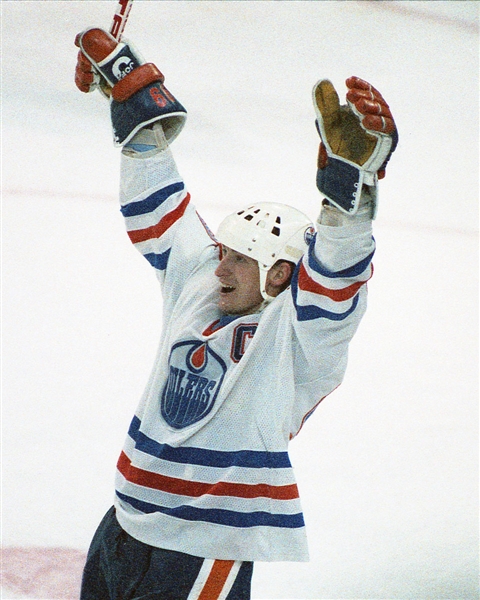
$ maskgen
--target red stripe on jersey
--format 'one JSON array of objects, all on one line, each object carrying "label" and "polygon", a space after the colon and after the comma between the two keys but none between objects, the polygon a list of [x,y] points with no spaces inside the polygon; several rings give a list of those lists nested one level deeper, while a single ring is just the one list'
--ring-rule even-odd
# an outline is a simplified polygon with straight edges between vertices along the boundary
[{"label": "red stripe on jersey", "polygon": [[304,416],[301,423],[299,428],[295,434],[290,434],[290,440],[291,440],[299,434],[302,428],[306,421],[312,414],[323,400],[339,387],[340,384],[334,388],[330,393],[320,399]]},{"label": "red stripe on jersey", "polygon": [[198,600],[218,600],[219,597],[223,589],[234,564],[234,560],[215,560],[209,575],[201,592],[198,596]]},{"label": "red stripe on jersey", "polygon": [[327,288],[316,282],[309,276],[303,264],[301,264],[300,267],[298,281],[299,288],[304,291],[311,292],[325,296],[337,302],[345,301],[355,296],[358,291],[367,281],[360,281],[338,290]]},{"label": "red stripe on jersey", "polygon": [[189,481],[155,473],[141,469],[132,465],[127,455],[122,450],[117,466],[118,470],[129,482],[153,489],[157,489],[169,493],[193,497],[199,497],[206,494],[216,496],[227,496],[243,498],[250,498],[265,497],[277,500],[291,500],[299,497],[297,485],[293,484],[281,486],[273,486],[266,484],[246,484],[219,482],[213,484],[200,482]]},{"label": "red stripe on jersey", "polygon": [[128,235],[133,244],[160,237],[178,220],[182,217],[190,200],[190,196],[187,192],[187,195],[177,208],[167,214],[156,224],[147,228],[138,230],[133,230],[128,232]]},{"label": "red stripe on jersey", "polygon": [[218,324],[220,321],[220,319],[218,319],[212,323],[206,328],[202,334],[204,336],[209,336],[216,331]]}]

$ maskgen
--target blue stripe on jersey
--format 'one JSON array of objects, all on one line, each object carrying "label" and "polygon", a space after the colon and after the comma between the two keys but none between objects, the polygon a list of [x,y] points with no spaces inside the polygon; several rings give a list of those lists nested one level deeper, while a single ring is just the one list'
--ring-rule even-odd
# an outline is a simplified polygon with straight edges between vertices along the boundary
[{"label": "blue stripe on jersey", "polygon": [[152,253],[145,254],[144,256],[152,266],[159,270],[165,270],[167,266],[168,261],[171,249],[170,247],[168,250],[160,254]]},{"label": "blue stripe on jersey", "polygon": [[314,245],[313,243],[309,245],[308,254],[308,266],[314,271],[327,278],[349,278],[358,276],[365,271],[365,270],[369,265],[373,257],[375,250],[365,258],[356,264],[346,269],[334,272],[328,270],[323,267],[314,254]]},{"label": "blue stripe on jersey", "polygon": [[185,186],[183,182],[178,182],[158,190],[141,201],[131,203],[125,206],[121,207],[121,212],[124,217],[129,217],[141,215],[154,211],[158,207],[173,194],[183,190]]},{"label": "blue stripe on jersey", "polygon": [[297,303],[298,289],[298,282],[299,264],[295,270],[295,271],[291,281],[291,291],[293,300],[297,315],[298,321],[307,321],[320,318],[324,318],[335,321],[340,321],[348,317],[356,309],[359,298],[358,292],[355,296],[349,309],[342,313],[337,313],[325,310],[315,305],[301,305]]},{"label": "blue stripe on jersey", "polygon": [[172,462],[224,468],[232,467],[261,468],[291,468],[291,463],[287,452],[275,452],[243,450],[239,451],[223,451],[211,450],[194,447],[174,447],[160,443],[148,437],[140,431],[140,420],[134,415],[128,434],[135,442],[136,449],[155,457]]},{"label": "blue stripe on jersey", "polygon": [[202,509],[195,507],[184,505],[172,508],[160,506],[140,500],[116,491],[118,497],[129,504],[134,508],[144,513],[148,514],[159,512],[177,518],[190,521],[201,521],[208,522],[240,528],[246,528],[260,526],[264,526],[290,528],[299,528],[305,525],[302,513],[291,514],[274,514],[261,511],[249,512],[239,512],[222,509]]}]

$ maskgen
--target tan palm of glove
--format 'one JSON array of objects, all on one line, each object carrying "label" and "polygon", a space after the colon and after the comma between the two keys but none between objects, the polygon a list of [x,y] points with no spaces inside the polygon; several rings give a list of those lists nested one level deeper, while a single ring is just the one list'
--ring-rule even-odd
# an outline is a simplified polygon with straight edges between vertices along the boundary
[{"label": "tan palm of glove", "polygon": [[[321,80],[315,86],[313,92],[314,105],[317,118],[316,123],[321,139],[318,159],[317,186],[330,202],[345,213],[352,215],[358,211],[363,184],[376,188],[377,181],[385,175],[386,165],[397,144],[398,136],[395,123],[388,105],[379,92],[368,83],[357,77],[351,77],[346,81],[347,89],[347,105],[340,105],[339,97],[332,83],[328,80]],[[375,199],[374,215],[376,212],[376,192],[370,195]]]}]

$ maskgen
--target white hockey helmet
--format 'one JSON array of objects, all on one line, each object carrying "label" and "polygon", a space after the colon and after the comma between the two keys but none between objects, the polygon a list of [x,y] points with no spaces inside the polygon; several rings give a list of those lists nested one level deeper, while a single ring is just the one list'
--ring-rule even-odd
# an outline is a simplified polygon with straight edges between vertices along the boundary
[{"label": "white hockey helmet", "polygon": [[255,259],[259,263],[260,281],[260,291],[266,302],[274,299],[266,293],[266,280],[268,271],[280,258],[297,264],[306,251],[314,233],[313,223],[305,214],[293,207],[283,204],[271,202],[263,202],[254,204],[228,216],[220,223],[216,236],[218,242],[235,251]]}]

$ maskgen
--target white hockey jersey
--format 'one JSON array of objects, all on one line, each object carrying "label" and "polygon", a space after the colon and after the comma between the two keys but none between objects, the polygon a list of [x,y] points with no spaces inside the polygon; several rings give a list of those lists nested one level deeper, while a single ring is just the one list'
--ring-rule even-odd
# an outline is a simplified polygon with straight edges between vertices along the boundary
[{"label": "white hockey jersey", "polygon": [[121,203],[130,239],[155,270],[163,290],[163,329],[159,349],[150,378],[132,422],[118,463],[115,504],[119,523],[130,535],[147,544],[206,558],[257,561],[308,561],[305,527],[297,486],[287,450],[289,442],[322,399],[341,383],[346,367],[348,345],[366,308],[366,282],[371,277],[374,246],[370,222],[341,228],[319,226],[309,251],[297,267],[290,288],[284,291],[260,313],[237,317],[222,315],[217,306],[218,283],[214,272],[219,260],[218,247],[194,209],[169,149],[147,159],[122,156]]}]

